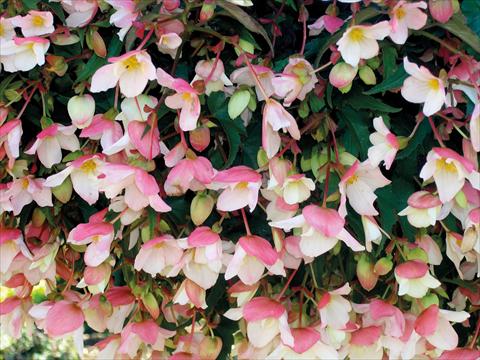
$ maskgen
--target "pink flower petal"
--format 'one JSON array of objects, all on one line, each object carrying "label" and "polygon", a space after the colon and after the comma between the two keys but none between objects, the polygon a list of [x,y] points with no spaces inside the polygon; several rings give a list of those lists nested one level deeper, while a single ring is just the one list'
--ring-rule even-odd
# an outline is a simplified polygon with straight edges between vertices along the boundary
[{"label": "pink flower petal", "polygon": [[285,308],[278,302],[272,299],[265,297],[255,297],[246,304],[243,309],[243,315],[244,319],[248,322],[261,320],[269,318],[277,318],[277,319],[285,313]]},{"label": "pink flower petal", "polygon": [[266,265],[271,266],[275,264],[279,257],[277,252],[273,248],[271,244],[265,239],[261,237],[254,235],[244,236],[239,239],[240,246],[244,249],[246,253],[257,258],[262,261]]}]

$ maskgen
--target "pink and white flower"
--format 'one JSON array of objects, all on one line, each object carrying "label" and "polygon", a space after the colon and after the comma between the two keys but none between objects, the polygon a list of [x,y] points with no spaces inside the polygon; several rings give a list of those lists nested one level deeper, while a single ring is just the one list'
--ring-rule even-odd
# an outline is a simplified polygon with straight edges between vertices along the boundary
[{"label": "pink and white flower", "polygon": [[174,90],[176,94],[168,96],[165,100],[166,106],[172,109],[180,109],[179,124],[181,130],[186,131],[194,130],[197,126],[197,122],[200,115],[201,109],[198,93],[187,81],[179,78],[174,78],[167,73],[163,69],[158,68],[156,73],[158,82],[160,85]]},{"label": "pink and white flower", "polygon": [[3,194],[11,205],[14,215],[18,215],[24,207],[34,201],[41,207],[48,206],[53,206],[51,190],[45,186],[45,179],[39,178],[35,178],[31,175],[29,175],[24,177],[13,180],[8,186],[8,190]]},{"label": "pink and white flower", "polygon": [[6,18],[2,16],[1,18],[0,16],[0,42],[5,41],[12,40],[16,35],[13,23],[12,22],[13,18]]},{"label": "pink and white flower", "polygon": [[325,29],[331,34],[336,32],[343,24],[344,20],[335,16],[327,15],[323,15],[312,24],[308,25],[309,31],[309,36],[314,36],[318,35]]},{"label": "pink and white flower", "polygon": [[243,316],[247,323],[247,335],[250,343],[257,348],[261,348],[265,346],[269,343],[279,334],[282,341],[285,345],[294,347],[294,339],[288,324],[288,316],[284,307],[278,302],[272,299],[265,297],[256,297],[249,301],[243,308]]},{"label": "pink and white flower", "polygon": [[397,138],[386,126],[382,117],[377,117],[373,119],[373,124],[376,131],[370,135],[369,139],[373,146],[368,149],[368,157],[372,165],[375,167],[379,165],[383,161],[387,170],[389,170],[395,158],[397,152],[400,146]]},{"label": "pink and white flower", "polygon": [[160,274],[163,276],[169,276],[171,271],[180,261],[183,255],[183,250],[179,245],[176,239],[175,239],[170,235],[164,235],[150,240],[143,244],[135,259],[134,267],[138,271],[142,270],[154,276]]},{"label": "pink and white flower", "polygon": [[91,83],[90,91],[95,93],[102,92],[114,87],[119,83],[120,90],[123,95],[127,97],[134,97],[140,95],[144,90],[149,80],[154,80],[156,77],[156,71],[149,54],[144,50],[134,50],[117,57],[112,57],[107,60],[111,63],[100,68],[93,75]]},{"label": "pink and white flower", "polygon": [[118,33],[120,40],[122,40],[140,13],[136,9],[137,5],[134,0],[106,0],[106,2],[112,6],[116,11],[110,18],[110,23],[121,29]]},{"label": "pink and white flower", "polygon": [[355,331],[351,334],[350,344],[348,351],[349,358],[354,359],[358,359],[381,360],[383,357],[383,350],[382,343],[381,339],[382,331],[381,327],[377,326],[367,326],[359,329]]},{"label": "pink and white flower", "polygon": [[419,191],[412,194],[407,200],[408,206],[397,215],[402,216],[407,216],[408,222],[413,226],[420,228],[427,227],[435,224],[439,218],[442,207],[442,203],[439,198],[426,191]]},{"label": "pink and white flower", "polygon": [[119,123],[112,119],[109,119],[102,114],[98,114],[93,117],[91,124],[87,127],[83,128],[79,136],[81,138],[88,138],[94,140],[100,140],[100,144],[102,147],[104,153],[108,153],[106,152],[123,137],[123,133],[122,129]]},{"label": "pink and white flower", "polygon": [[240,238],[235,248],[235,252],[226,269],[225,278],[227,281],[237,275],[242,282],[248,285],[252,285],[259,281],[266,267],[269,272],[277,275],[286,276],[282,261],[280,260],[279,255],[273,248],[271,244],[265,239],[259,236],[253,235],[248,235]]},{"label": "pink and white flower", "polygon": [[261,175],[257,172],[246,166],[236,166],[229,169],[218,172],[214,177],[209,187],[213,189],[224,189],[217,200],[217,209],[223,211],[233,211],[242,209],[248,205],[251,213],[255,209],[258,199],[258,194],[261,184]]},{"label": "pink and white flower", "polygon": [[307,177],[303,174],[295,174],[287,177],[281,186],[282,197],[286,204],[291,205],[300,203],[306,200],[310,197],[310,193],[315,190],[315,183],[311,179]]},{"label": "pink and white flower", "polygon": [[407,326],[405,318],[402,312],[396,307],[382,300],[376,299],[372,299],[369,304],[354,304],[353,306],[356,313],[362,314],[362,324],[365,326],[381,326],[385,335],[398,338],[402,337],[404,334]]},{"label": "pink and white flower", "polygon": [[390,22],[391,28],[390,37],[395,44],[404,44],[408,37],[408,29],[419,30],[426,24],[427,19],[427,15],[419,9],[427,9],[427,4],[423,1],[411,3],[401,0],[392,9]]},{"label": "pink and white flower", "polygon": [[[258,101],[266,100],[261,89],[256,81],[255,77],[249,67],[243,67],[238,69],[237,69],[231,73],[230,78],[232,82],[241,85],[246,85],[251,87],[255,87]],[[275,92],[272,81],[274,77],[273,71],[269,68],[264,66],[258,65],[252,65],[253,71],[254,71],[263,90],[268,97],[272,96]]]},{"label": "pink and white flower", "polygon": [[395,278],[399,286],[398,295],[401,296],[406,294],[415,298],[421,298],[426,295],[429,289],[433,289],[438,287],[442,284],[430,274],[427,264],[419,260],[410,260],[395,267]]},{"label": "pink and white flower", "polygon": [[340,330],[345,328],[350,319],[349,313],[352,309],[351,303],[342,296],[348,295],[352,290],[347,282],[346,284],[336,290],[325,292],[318,302],[317,307],[320,313],[321,325],[323,328],[328,326]]},{"label": "pink and white flower", "polygon": [[273,86],[275,90],[276,95],[284,99],[284,105],[288,107],[297,99],[304,100],[306,95],[314,89],[315,85],[318,81],[313,68],[309,62],[302,58],[290,58],[288,64],[280,75],[276,76],[272,81]]},{"label": "pink and white flower", "polygon": [[421,170],[420,177],[425,181],[432,178],[435,181],[441,202],[445,203],[453,199],[456,195],[463,187],[465,183],[465,179],[469,180],[474,189],[480,190],[480,175],[471,162],[464,157],[460,155],[453,150],[446,148],[441,148],[435,147],[427,154],[427,161]]},{"label": "pink and white flower", "polygon": [[361,163],[357,160],[346,172],[342,177],[339,185],[339,189],[341,196],[341,200],[339,210],[340,215],[344,217],[347,213],[346,206],[346,200],[348,199],[351,206],[358,214],[372,216],[379,215],[373,204],[377,197],[374,192],[377,189],[386,186],[392,182],[385,178],[378,167],[373,166],[368,160]]},{"label": "pink and white flower", "polygon": [[344,227],[345,221],[336,210],[314,205],[308,205],[302,210],[302,214],[289,219],[269,223],[273,227],[277,227],[289,231],[294,228],[302,228],[301,239],[299,245],[302,252],[305,256],[316,257],[329,251],[341,240],[354,251],[361,251],[365,249]]},{"label": "pink and white flower", "polygon": [[355,25],[348,28],[337,43],[338,49],[346,63],[347,63],[354,67],[358,66],[360,60],[374,58],[379,52],[379,48],[377,40],[382,40],[390,34],[391,27],[388,21],[383,21],[373,25]]},{"label": "pink and white flower", "polygon": [[55,31],[53,24],[53,13],[46,11],[42,11],[30,10],[27,15],[23,16],[17,16],[11,19],[12,24],[16,27],[20,27],[22,33],[24,37],[31,37],[43,35],[50,34]]},{"label": "pink and white flower", "polygon": [[232,86],[233,84],[230,80],[225,73],[224,65],[221,59],[216,60],[203,60],[199,61],[195,67],[195,72],[196,74],[193,80],[193,82],[197,80],[204,80],[205,86],[205,94],[208,95],[213,92],[218,91],[224,91],[224,86]]},{"label": "pink and white flower", "polygon": [[206,291],[202,287],[198,285],[190,279],[186,278],[182,283],[178,289],[173,299],[173,303],[183,305],[192,305],[197,308],[202,309],[207,309],[206,298]]},{"label": "pink and white flower", "polygon": [[65,20],[67,27],[84,27],[92,20],[96,13],[98,9],[98,5],[97,0],[49,0],[52,2],[56,2],[60,1],[64,9],[69,15]]},{"label": "pink and white flower", "polygon": [[8,229],[2,228],[1,231],[2,235],[0,238],[0,273],[4,274],[7,272],[13,260],[17,254],[21,252],[21,245],[23,242],[23,235],[21,231],[17,229]]},{"label": "pink and white flower", "polygon": [[171,33],[165,33],[161,35],[157,44],[158,48],[161,53],[169,55],[174,59],[179,48],[182,42],[181,38],[178,34],[174,32],[169,32]]},{"label": "pink and white flower", "polygon": [[423,108],[423,112],[425,116],[430,116],[440,110],[444,104],[448,103],[448,99],[445,92],[445,85],[442,79],[434,76],[431,73],[426,67],[417,65],[408,61],[408,57],[404,57],[404,66],[405,70],[410,76],[405,80],[401,89],[402,96],[408,101],[414,103],[424,103]]},{"label": "pink and white flower", "polygon": [[16,37],[8,41],[0,41],[0,63],[4,66],[4,70],[8,72],[28,71],[32,69],[37,65],[44,65],[45,61],[45,55],[50,45],[49,40],[38,37],[30,37],[22,38]]},{"label": "pink and white flower", "polygon": [[23,134],[22,123],[20,119],[14,119],[0,125],[0,153],[4,150],[9,160],[9,167],[13,166],[14,160],[18,158],[20,154],[19,148],[22,134]]},{"label": "pink and white flower", "polygon": [[62,159],[62,154],[61,150],[64,149],[72,152],[80,149],[80,145],[78,139],[74,133],[76,129],[73,125],[69,126],[64,126],[60,124],[52,124],[39,133],[35,142],[25,153],[30,155],[37,154],[40,161],[46,168],[50,168],[54,165],[60,163]]}]

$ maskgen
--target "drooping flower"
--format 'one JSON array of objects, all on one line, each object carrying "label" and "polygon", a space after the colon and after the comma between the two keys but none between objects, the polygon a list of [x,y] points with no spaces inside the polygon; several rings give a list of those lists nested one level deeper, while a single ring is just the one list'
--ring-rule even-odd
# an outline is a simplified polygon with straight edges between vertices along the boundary
[{"label": "drooping flower", "polygon": [[16,27],[20,27],[22,33],[24,37],[31,37],[49,34],[55,31],[53,24],[53,14],[48,11],[41,11],[31,10],[24,16],[17,16],[11,19],[12,24]]},{"label": "drooping flower", "polygon": [[415,298],[421,298],[426,295],[429,289],[433,289],[438,287],[442,284],[430,274],[427,264],[419,260],[410,260],[395,267],[395,278],[399,286],[398,295],[401,296],[406,294]]},{"label": "drooping flower", "polygon": [[210,95],[210,93],[217,91],[224,91],[224,86],[232,86],[232,83],[225,73],[224,65],[221,59],[216,60],[203,60],[199,61],[195,67],[195,71],[196,75],[193,80],[193,82],[197,80],[204,80],[205,86],[205,94]]},{"label": "drooping flower", "polygon": [[61,150],[64,149],[72,152],[80,149],[80,145],[78,139],[74,134],[75,128],[73,125],[69,126],[65,126],[58,124],[52,124],[39,133],[35,142],[25,153],[32,155],[36,153],[40,161],[46,168],[50,168],[54,165],[60,163],[62,159],[62,154]]},{"label": "drooping flower", "polygon": [[45,179],[39,178],[34,178],[32,174],[24,177],[13,180],[8,186],[8,190],[3,194],[10,202],[14,215],[18,215],[22,211],[23,207],[34,201],[40,206],[53,206],[51,190],[45,185]]},{"label": "drooping flower", "polygon": [[[98,9],[98,4],[97,0],[60,0],[61,4],[64,9],[69,15],[65,20],[66,25],[73,28],[78,27],[84,27],[92,20],[96,13]],[[58,0],[51,0],[54,1],[60,1]]]},{"label": "drooping flower", "polygon": [[2,149],[6,154],[9,160],[9,167],[13,167],[14,160],[18,158],[20,154],[19,148],[22,134],[23,134],[22,123],[20,119],[13,119],[1,125],[0,124],[0,158],[4,156],[2,154]]},{"label": "drooping flower", "polygon": [[424,103],[423,108],[423,112],[426,116],[430,116],[440,110],[444,104],[448,102],[448,98],[445,93],[445,85],[442,79],[433,76],[427,68],[423,66],[418,67],[416,64],[409,62],[407,56],[404,59],[404,66],[405,70],[410,76],[405,80],[401,89],[402,96],[408,101],[414,103]]},{"label": "drooping flower", "polygon": [[22,232],[18,229],[11,229],[1,228],[0,230],[2,234],[0,238],[0,273],[3,274],[7,272],[12,262],[15,257],[21,250],[21,242],[23,242],[23,237]]},{"label": "drooping flower", "polygon": [[258,199],[258,194],[261,184],[261,175],[249,167],[241,165],[243,166],[236,166],[219,172],[215,175],[209,188],[216,189],[224,189],[217,200],[217,209],[223,211],[233,211],[241,209],[248,205],[251,213],[255,209]]},{"label": "drooping flower", "polygon": [[169,235],[165,235],[153,239],[143,244],[135,259],[134,267],[138,271],[142,270],[154,276],[160,274],[163,276],[168,276],[174,266],[182,259],[183,251],[173,237]]},{"label": "drooping flower", "polygon": [[348,28],[337,43],[338,49],[346,63],[347,63],[354,67],[358,66],[360,59],[369,59],[378,55],[379,49],[377,40],[382,40],[390,34],[391,27],[388,21],[383,21],[373,25],[355,25]]},{"label": "drooping flower", "polygon": [[201,108],[198,93],[189,83],[182,79],[178,78],[174,78],[159,67],[156,74],[158,83],[163,86],[174,90],[176,94],[168,96],[165,100],[165,105],[172,109],[180,109],[179,124],[180,128],[184,131],[189,131],[194,130],[197,126],[197,122],[200,115]]},{"label": "drooping flower", "polygon": [[342,177],[339,185],[339,189],[341,196],[341,200],[339,210],[340,215],[343,216],[347,215],[346,204],[347,197],[353,209],[360,215],[368,215],[373,216],[378,214],[377,210],[374,208],[373,204],[377,197],[374,192],[377,189],[388,185],[391,181],[385,178],[378,167],[373,167],[369,161],[365,161],[361,163],[357,160],[347,171]]},{"label": "drooping flower", "polygon": [[407,200],[408,206],[397,215],[406,216],[410,224],[418,228],[427,227],[436,223],[440,214],[442,206],[442,202],[437,197],[426,191],[418,191],[411,195]]},{"label": "drooping flower", "polygon": [[358,72],[358,67],[354,67],[347,63],[343,62],[339,62],[333,66],[330,72],[329,77],[329,82],[335,87],[339,89],[349,88],[349,87],[356,76]]},{"label": "drooping flower", "polygon": [[345,285],[332,291],[325,292],[320,299],[317,305],[320,314],[321,324],[322,327],[331,327],[335,329],[344,329],[347,323],[350,321],[349,314],[352,309],[352,307],[349,301],[343,297],[351,292],[351,288],[347,282]]},{"label": "drooping flower", "polygon": [[361,251],[365,248],[349,233],[344,229],[345,221],[336,210],[314,205],[308,205],[302,210],[302,214],[286,220],[277,221],[269,223],[273,227],[277,227],[289,231],[293,228],[302,228],[300,244],[299,242],[300,249],[305,256],[316,257],[329,251],[341,240],[354,251]]},{"label": "drooping flower", "polygon": [[258,80],[261,85],[259,85],[256,81],[255,77],[249,67],[244,67],[234,70],[230,76],[230,78],[233,83],[255,87],[258,101],[266,100],[260,87],[261,86],[266,96],[270,97],[275,93],[273,86],[272,81],[274,77],[273,71],[269,68],[264,66],[258,65],[252,65],[252,68],[255,73]]},{"label": "drooping flower", "polygon": [[395,158],[396,154],[399,149],[399,143],[397,138],[386,126],[382,117],[377,117],[373,119],[373,124],[376,131],[370,135],[369,139],[373,146],[368,149],[368,158],[374,167],[378,166],[383,161],[387,170],[389,170]]},{"label": "drooping flower", "polygon": [[248,235],[240,238],[235,248],[235,252],[227,267],[225,274],[225,279],[228,280],[237,275],[244,284],[251,285],[260,280],[266,267],[273,274],[285,276],[285,270],[277,252],[272,247],[270,243],[264,238],[254,235]]},{"label": "drooping flower", "polygon": [[16,37],[8,41],[0,41],[0,63],[4,66],[4,70],[8,72],[28,71],[32,69],[37,65],[43,65],[45,62],[45,55],[50,45],[49,40],[38,37],[30,37],[22,38]]},{"label": "drooping flower", "polygon": [[174,32],[169,32],[171,33],[165,33],[161,35],[160,36],[157,45],[160,52],[169,55],[174,59],[179,48],[182,42],[181,38],[178,34]]},{"label": "drooping flower", "polygon": [[99,181],[98,177],[101,173],[101,169],[104,163],[102,157],[98,155],[84,155],[69,163],[65,169],[58,173],[53,175],[46,179],[44,186],[51,187],[55,187],[61,185],[69,175],[70,176],[73,187],[79,196],[92,206],[98,199],[99,193]]},{"label": "drooping flower", "polygon": [[105,154],[122,138],[123,132],[120,124],[113,119],[109,119],[102,114],[98,114],[93,117],[91,124],[87,127],[83,128],[79,136],[81,138],[88,138],[94,140],[100,140],[100,144]]},{"label": "drooping flower", "polygon": [[122,40],[140,13],[136,9],[136,2],[133,0],[106,0],[106,2],[112,6],[116,11],[110,18],[110,23],[121,29],[118,33],[118,37]]},{"label": "drooping flower", "polygon": [[445,203],[453,199],[456,195],[463,187],[465,183],[465,179],[469,180],[474,189],[480,190],[480,176],[479,172],[475,170],[474,165],[468,160],[451,149],[445,148],[441,148],[435,147],[427,155],[427,160],[420,173],[420,177],[425,181],[433,177],[436,185],[441,202]]},{"label": "drooping flower", "polygon": [[134,50],[117,57],[112,57],[107,60],[111,63],[100,68],[93,75],[91,83],[90,91],[95,93],[105,91],[116,86],[118,82],[122,94],[127,97],[134,97],[140,95],[144,90],[149,80],[156,80],[156,71],[150,56],[146,50]]},{"label": "drooping flower", "polygon": [[419,30],[426,24],[427,16],[423,11],[419,10],[428,8],[426,2],[422,1],[413,3],[409,3],[403,0],[401,0],[392,9],[390,22],[391,28],[390,37],[395,44],[404,44],[408,37],[408,29]]},{"label": "drooping flower", "polygon": [[383,357],[383,349],[381,339],[382,331],[381,327],[377,326],[366,326],[354,331],[351,335],[350,344],[348,351],[349,358],[354,359],[358,359],[381,360]]},{"label": "drooping flower", "polygon": [[202,309],[207,309],[206,298],[206,291],[202,287],[198,285],[190,279],[186,278],[181,284],[176,293],[173,299],[174,303],[182,305],[192,305],[197,308]]},{"label": "drooping flower", "polygon": [[309,31],[309,36],[314,36],[318,35],[325,29],[331,34],[336,32],[343,24],[344,20],[335,16],[327,15],[323,15],[317,19],[313,24],[308,25]]}]

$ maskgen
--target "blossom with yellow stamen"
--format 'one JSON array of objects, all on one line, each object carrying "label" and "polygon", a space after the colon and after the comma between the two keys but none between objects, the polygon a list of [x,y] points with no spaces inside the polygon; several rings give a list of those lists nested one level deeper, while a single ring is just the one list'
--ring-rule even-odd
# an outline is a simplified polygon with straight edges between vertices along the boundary
[{"label": "blossom with yellow stamen", "polygon": [[53,25],[53,16],[51,12],[45,11],[39,11],[31,10],[27,15],[23,16],[17,16],[11,19],[12,24],[16,27],[20,27],[22,32],[23,36],[27,37],[31,37],[49,34],[53,33],[55,29]]}]

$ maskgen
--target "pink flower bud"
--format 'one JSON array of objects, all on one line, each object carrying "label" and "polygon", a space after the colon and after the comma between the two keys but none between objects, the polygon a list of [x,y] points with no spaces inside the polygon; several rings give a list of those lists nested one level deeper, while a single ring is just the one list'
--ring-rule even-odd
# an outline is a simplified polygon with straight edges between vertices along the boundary
[{"label": "pink flower bud", "polygon": [[200,13],[200,17],[199,17],[201,22],[205,22],[209,20],[213,15],[216,5],[214,0],[205,0],[202,6]]},{"label": "pink flower bud", "polygon": [[210,132],[209,128],[205,127],[200,127],[190,132],[189,137],[190,142],[192,146],[196,151],[201,152],[207,148],[210,142]]},{"label": "pink flower bud", "polygon": [[107,56],[107,51],[105,43],[103,39],[96,29],[92,34],[92,43],[93,49],[96,55],[103,58]]},{"label": "pink flower bud", "polygon": [[199,353],[200,357],[203,359],[216,359],[218,356],[221,350],[222,346],[222,342],[221,338],[217,337],[213,337],[205,336],[205,338],[200,342]]},{"label": "pink flower bud", "polygon": [[448,22],[448,21],[453,14],[454,13],[453,2],[452,0],[429,0],[429,9],[431,14],[433,18],[439,22],[444,23]]},{"label": "pink flower bud", "polygon": [[329,76],[329,80],[332,85],[337,88],[343,88],[351,84],[357,73],[357,68],[350,65],[346,63],[337,63],[331,70]]},{"label": "pink flower bud", "polygon": [[68,113],[72,121],[73,125],[80,129],[88,127],[92,122],[95,111],[95,101],[93,97],[87,94],[88,95],[78,95],[71,98],[68,102],[67,107]]},{"label": "pink flower bud", "polygon": [[180,1],[178,0],[164,0],[163,5],[166,10],[170,12],[176,10],[180,5]]},{"label": "pink flower bud", "polygon": [[363,288],[368,291],[372,290],[375,286],[379,277],[375,273],[374,269],[374,265],[369,258],[369,255],[363,254],[357,264],[356,272],[360,283]]},{"label": "pink flower bud", "polygon": [[391,271],[393,267],[393,264],[390,258],[386,257],[383,257],[376,262],[374,268],[374,272],[378,275],[382,276],[385,275]]}]

